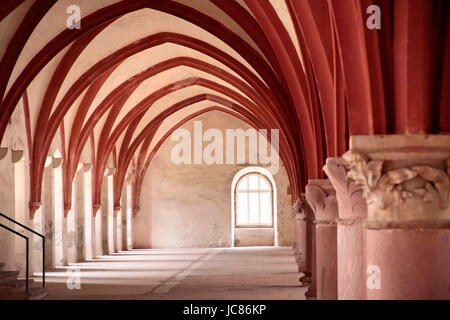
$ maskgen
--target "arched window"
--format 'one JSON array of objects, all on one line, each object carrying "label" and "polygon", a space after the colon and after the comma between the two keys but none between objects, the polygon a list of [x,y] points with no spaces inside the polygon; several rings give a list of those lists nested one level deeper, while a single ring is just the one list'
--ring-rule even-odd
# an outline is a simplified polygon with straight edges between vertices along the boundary
[{"label": "arched window", "polygon": [[273,227],[273,214],[274,210],[273,201],[273,189],[271,181],[264,175],[258,172],[251,172],[242,176],[238,181],[235,188],[235,227]]}]

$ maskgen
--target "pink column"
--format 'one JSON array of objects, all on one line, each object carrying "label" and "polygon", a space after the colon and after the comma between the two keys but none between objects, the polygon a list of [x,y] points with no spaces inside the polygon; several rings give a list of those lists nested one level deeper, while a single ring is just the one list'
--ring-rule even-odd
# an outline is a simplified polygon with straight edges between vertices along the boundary
[{"label": "pink column", "polygon": [[307,229],[306,227],[307,223],[306,217],[301,208],[301,204],[304,199],[304,195],[302,195],[303,199],[299,198],[297,200],[294,204],[292,208],[292,213],[295,225],[295,237],[294,254],[296,262],[298,266],[298,271],[302,273],[306,270],[307,246],[307,237],[306,233]]},{"label": "pink column", "polygon": [[307,245],[308,249],[307,270],[304,277],[300,278],[302,285],[308,287],[308,289],[305,293],[305,297],[309,300],[316,300],[317,296],[317,287],[316,264],[316,233],[314,225],[313,226],[314,220],[313,214],[309,220],[308,218],[307,229],[308,239]]},{"label": "pink column", "polygon": [[[306,265],[306,269],[304,272],[305,276],[299,279],[302,283],[305,283],[305,287],[311,287],[312,275],[312,271],[315,270],[315,229],[313,225],[314,217],[312,210],[307,202],[306,201],[306,197],[303,206],[306,213],[307,220],[306,221],[306,248],[307,252]],[[315,283],[313,292],[314,291],[312,295],[315,297]]]},{"label": "pink column", "polygon": [[338,263],[337,267],[338,279],[338,299],[347,300],[360,300],[366,298],[366,282],[365,231],[363,223],[367,215],[367,207],[365,199],[362,196],[362,188],[358,185],[347,178],[346,161],[341,158],[327,158],[324,170],[336,191],[339,218],[337,222],[337,259]]},{"label": "pink column", "polygon": [[314,212],[315,219],[316,257],[315,277],[316,281],[317,299],[324,300],[328,300],[337,299],[337,236],[336,223],[338,207],[337,206],[336,195],[333,186],[329,180],[309,180],[306,190],[306,198],[311,207]]},{"label": "pink column", "polygon": [[384,136],[352,136],[350,140],[350,150],[343,156],[349,165],[348,176],[362,186],[367,205],[366,241],[367,271],[367,299],[450,299],[450,208],[449,203],[450,181],[450,135],[386,135]]},{"label": "pink column", "polygon": [[[312,211],[307,202],[304,194],[301,194],[300,198],[298,198],[294,205],[292,210],[295,224],[296,226],[296,243],[294,248],[294,252],[299,272],[304,274],[299,280],[302,287],[310,287],[311,282],[312,248],[312,241],[311,227],[313,219]],[[314,298],[315,294],[313,294]]]}]

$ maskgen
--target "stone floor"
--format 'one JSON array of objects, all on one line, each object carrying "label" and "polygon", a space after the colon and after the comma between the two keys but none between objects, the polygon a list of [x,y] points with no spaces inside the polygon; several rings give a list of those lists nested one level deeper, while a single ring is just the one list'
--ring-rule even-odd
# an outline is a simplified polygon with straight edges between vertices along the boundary
[{"label": "stone floor", "polygon": [[[199,299],[203,300],[218,299],[304,299],[305,288],[299,287],[297,267],[291,249],[286,247],[249,247],[245,248],[213,248],[136,250],[121,252],[86,262],[73,264],[47,273],[47,288],[49,292],[47,299],[175,299]],[[76,289],[76,281],[77,269],[79,269],[80,289]]]}]

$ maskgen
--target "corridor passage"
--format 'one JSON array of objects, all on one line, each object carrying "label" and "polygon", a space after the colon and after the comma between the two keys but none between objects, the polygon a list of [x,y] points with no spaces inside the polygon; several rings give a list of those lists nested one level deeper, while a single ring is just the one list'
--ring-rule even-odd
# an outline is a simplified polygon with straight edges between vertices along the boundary
[{"label": "corridor passage", "polygon": [[[303,300],[306,288],[299,287],[299,273],[290,247],[247,247],[245,248],[215,248],[134,250],[122,252],[81,263],[72,264],[67,267],[55,269],[47,273],[47,286],[49,293],[47,299],[201,299],[290,299]],[[80,288],[77,289],[78,278]]]}]

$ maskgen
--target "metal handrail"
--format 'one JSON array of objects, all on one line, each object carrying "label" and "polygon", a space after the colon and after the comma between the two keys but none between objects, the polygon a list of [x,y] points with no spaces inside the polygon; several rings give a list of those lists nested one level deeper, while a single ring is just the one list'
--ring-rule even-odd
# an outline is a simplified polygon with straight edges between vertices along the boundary
[{"label": "metal handrail", "polygon": [[[18,225],[23,228],[40,237],[41,237],[42,241],[42,270],[43,288],[45,288],[45,236],[28,227],[1,213],[0,212],[0,216]],[[27,278],[27,285],[26,283],[27,291],[28,294],[28,258],[29,252],[28,241],[28,237],[25,236],[5,226],[0,224],[3,227],[14,233],[24,237],[27,239],[27,256],[26,258],[27,264],[26,268],[27,272],[26,276]]]},{"label": "metal handrail", "polygon": [[29,259],[28,255],[29,251],[29,238],[26,236],[4,225],[0,223],[0,227],[2,227],[7,230],[25,239],[26,241],[26,254],[27,252],[26,259],[26,292],[28,295],[29,291]]}]

